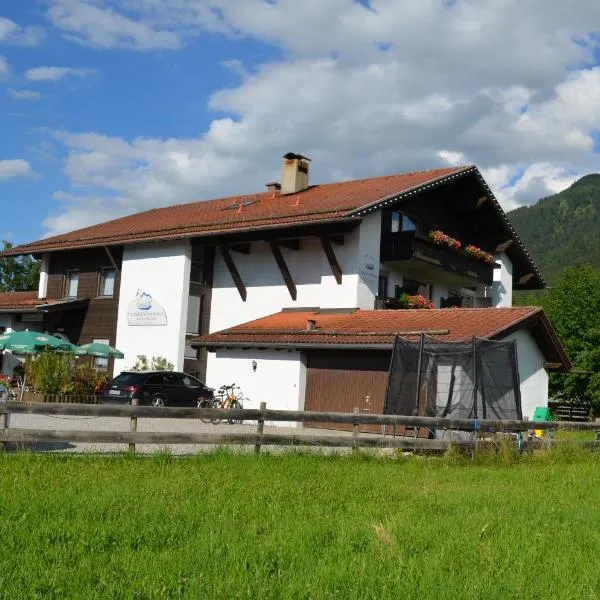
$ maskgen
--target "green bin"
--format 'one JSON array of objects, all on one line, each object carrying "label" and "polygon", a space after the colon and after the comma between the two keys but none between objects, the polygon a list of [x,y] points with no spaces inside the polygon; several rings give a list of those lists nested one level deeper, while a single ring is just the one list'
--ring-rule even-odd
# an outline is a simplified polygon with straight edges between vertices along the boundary
[{"label": "green bin", "polygon": [[[553,421],[553,415],[552,410],[548,407],[536,407],[532,420],[533,422],[546,421]],[[539,438],[544,437],[544,430],[538,429],[534,429],[534,435]]]}]

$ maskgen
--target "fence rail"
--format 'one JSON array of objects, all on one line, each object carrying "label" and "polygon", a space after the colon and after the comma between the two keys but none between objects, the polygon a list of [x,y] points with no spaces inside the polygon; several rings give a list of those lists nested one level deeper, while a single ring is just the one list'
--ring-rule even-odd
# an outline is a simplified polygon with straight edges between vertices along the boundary
[{"label": "fence rail", "polygon": [[[253,446],[258,453],[263,445],[392,448],[437,451],[444,451],[450,445],[460,448],[472,448],[477,444],[480,448],[482,441],[452,441],[393,435],[365,434],[360,431],[360,425],[384,425],[390,427],[457,431],[482,433],[522,433],[532,429],[549,431],[570,429],[596,431],[600,430],[600,422],[590,422],[491,420],[459,419],[395,415],[378,415],[355,412],[348,413],[271,410],[262,402],[260,409],[211,409],[108,405],[8,402],[0,404],[0,444],[3,448],[7,442],[22,443],[56,442],[129,444],[130,449],[135,451],[135,444],[153,444],[244,445]],[[70,416],[77,417],[125,417],[130,419],[130,431],[67,430],[14,428],[10,426],[10,417],[14,415]],[[223,428],[212,427],[209,432],[139,432],[137,428],[139,418],[204,420],[213,419],[250,421],[256,423],[256,430],[247,432],[228,432]],[[352,435],[331,434],[293,433],[264,433],[264,422],[333,423],[353,424]]]}]

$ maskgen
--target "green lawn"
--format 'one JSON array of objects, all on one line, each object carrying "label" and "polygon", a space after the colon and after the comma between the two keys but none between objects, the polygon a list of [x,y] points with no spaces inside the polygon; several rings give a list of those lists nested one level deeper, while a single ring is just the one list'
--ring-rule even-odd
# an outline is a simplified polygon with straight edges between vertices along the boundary
[{"label": "green lawn", "polygon": [[384,459],[295,455],[259,457],[221,453],[190,458],[152,457],[107,457],[17,454],[0,455],[0,599],[100,598],[271,598],[476,599],[491,598],[580,599],[600,598],[600,457],[564,449],[515,461],[424,458]]}]

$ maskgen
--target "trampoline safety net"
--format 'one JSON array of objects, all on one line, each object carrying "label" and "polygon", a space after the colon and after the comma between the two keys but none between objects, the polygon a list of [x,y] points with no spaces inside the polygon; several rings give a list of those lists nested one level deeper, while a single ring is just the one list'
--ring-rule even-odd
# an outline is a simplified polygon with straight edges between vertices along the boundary
[{"label": "trampoline safety net", "polygon": [[420,340],[415,342],[396,336],[391,362],[384,412],[389,414],[476,419],[522,419],[520,389],[515,341],[493,341],[475,338],[469,341],[455,342],[445,342],[423,334]]}]

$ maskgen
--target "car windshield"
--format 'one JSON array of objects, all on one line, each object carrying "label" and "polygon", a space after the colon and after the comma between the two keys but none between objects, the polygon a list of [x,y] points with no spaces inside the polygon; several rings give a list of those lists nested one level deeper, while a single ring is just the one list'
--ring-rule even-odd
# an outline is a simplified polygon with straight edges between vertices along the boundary
[{"label": "car windshield", "polygon": [[140,382],[141,374],[137,373],[122,373],[119,375],[110,382],[110,385],[119,386],[128,385]]}]

